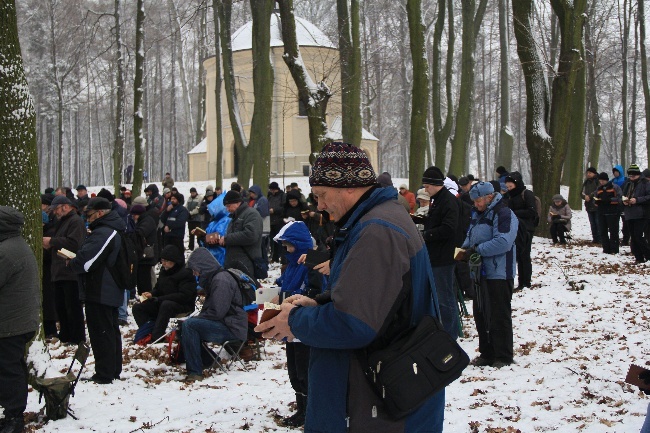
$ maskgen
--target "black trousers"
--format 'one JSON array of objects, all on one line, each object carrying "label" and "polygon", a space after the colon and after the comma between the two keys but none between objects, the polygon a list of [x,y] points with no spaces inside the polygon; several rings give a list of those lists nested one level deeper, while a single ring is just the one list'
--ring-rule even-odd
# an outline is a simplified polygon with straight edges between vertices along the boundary
[{"label": "black trousers", "polygon": [[189,240],[188,249],[193,251],[195,247],[195,240],[196,236],[193,235],[192,232],[195,228],[199,228],[201,227],[203,222],[201,221],[189,221],[187,222],[188,226]]},{"label": "black trousers", "polygon": [[185,251],[184,245],[183,238],[176,237],[174,236],[170,236],[169,234],[165,234],[163,239],[164,241],[164,246],[170,245],[174,245],[178,247],[181,252]]},{"label": "black trousers", "polygon": [[139,263],[137,271],[137,291],[139,295],[145,292],[152,292],[152,282],[151,271],[152,265],[140,265]]},{"label": "black trousers", "polygon": [[644,238],[644,235],[647,221],[644,217],[640,219],[635,219],[627,220],[627,224],[630,232],[630,237],[631,249],[637,261],[643,262],[644,261],[650,260],[650,248],[647,242]]},{"label": "black trousers", "polygon": [[487,303],[487,308],[481,311],[476,298],[473,303],[473,310],[475,323],[479,337],[479,350],[481,357],[491,360],[509,362],[513,361],[513,336],[511,306],[511,302],[514,284],[513,280],[489,280],[482,277],[481,290],[487,293],[487,299],[483,298]]},{"label": "black trousers", "polygon": [[179,314],[193,311],[193,307],[189,307],[178,303],[174,301],[166,300],[160,301],[156,299],[152,299],[142,303],[135,304],[132,309],[133,316],[139,328],[148,321],[156,321],[152,333],[152,341],[155,341],[164,335],[168,324],[169,320]]},{"label": "black trousers", "polygon": [[55,291],[53,282],[51,280],[51,272],[50,270],[51,266],[49,262],[43,264],[42,291],[42,295],[43,323],[44,333],[46,337],[54,336],[58,336],[58,332],[56,323],[58,318],[56,308]]},{"label": "black trousers", "polygon": [[306,396],[308,389],[308,372],[310,352],[310,346],[297,342],[295,343],[286,343],[287,364],[288,372],[291,385],[295,392]]},{"label": "black trousers", "polygon": [[619,250],[619,214],[605,214],[599,213],[598,216],[599,221],[598,223],[598,227],[600,231],[600,238],[604,253],[609,254],[618,254]]},{"label": "black trousers", "polygon": [[55,299],[55,303],[60,326],[60,330],[59,337],[62,342],[67,342],[76,344],[86,340],[83,308],[79,296],[78,281],[54,281]]},{"label": "black trousers", "polygon": [[95,374],[97,378],[110,380],[119,378],[122,370],[122,341],[118,321],[118,307],[114,307],[86,301],[86,311],[88,330],[92,349],[95,359]]},{"label": "black trousers", "polygon": [[0,404],[4,409],[4,415],[6,419],[17,417],[22,415],[26,408],[28,392],[28,373],[25,358],[25,352],[27,343],[31,340],[36,332],[30,332],[25,334],[8,337],[0,338],[0,375]]},{"label": "black trousers", "polygon": [[622,243],[626,245],[628,244],[631,235],[629,227],[624,215],[622,213],[620,216],[622,223]]},{"label": "black trousers", "polygon": [[271,225],[271,230],[269,236],[271,240],[271,262],[279,262],[281,257],[283,254],[283,249],[281,244],[272,240],[279,232],[283,226],[281,225]]},{"label": "black trousers", "polygon": [[560,243],[566,243],[566,240],[564,234],[567,230],[566,225],[562,223],[554,223],[552,222],[550,226],[550,232],[553,242],[553,243],[557,243],[559,238]]},{"label": "black trousers", "polygon": [[528,232],[528,236],[525,241],[526,242],[517,243],[516,248],[516,254],[518,281],[519,287],[531,287],[532,272],[531,249],[534,232]]}]

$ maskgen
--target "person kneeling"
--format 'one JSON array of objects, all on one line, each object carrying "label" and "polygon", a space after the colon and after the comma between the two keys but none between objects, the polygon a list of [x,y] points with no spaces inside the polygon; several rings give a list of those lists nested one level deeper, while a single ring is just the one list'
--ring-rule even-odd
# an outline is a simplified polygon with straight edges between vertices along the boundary
[{"label": "person kneeling", "polygon": [[141,296],[147,299],[140,303],[133,306],[133,315],[139,327],[150,321],[156,321],[152,331],[151,341],[156,343],[164,334],[170,319],[180,314],[192,312],[195,307],[194,303],[197,295],[196,282],[191,270],[184,267],[185,261],[183,253],[174,245],[166,245],[161,252],[161,259],[162,267],[156,285],[151,292],[144,292]]},{"label": "person kneeling", "polygon": [[243,299],[237,282],[231,274],[225,270],[211,253],[205,248],[201,247],[195,250],[188,259],[187,266],[199,280],[199,285],[205,293],[205,300],[201,311],[197,317],[190,318],[184,321],[181,328],[181,342],[186,361],[187,376],[184,380],[189,381],[203,380],[203,365],[201,355],[201,341],[207,341],[222,344],[227,341],[246,340],[248,328],[247,314],[243,309]]}]

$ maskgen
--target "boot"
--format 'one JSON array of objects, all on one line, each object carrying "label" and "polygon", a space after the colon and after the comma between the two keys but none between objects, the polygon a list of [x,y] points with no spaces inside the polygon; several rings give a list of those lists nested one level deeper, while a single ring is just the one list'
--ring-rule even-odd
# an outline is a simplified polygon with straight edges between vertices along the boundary
[{"label": "boot", "polygon": [[22,433],[24,430],[24,422],[23,413],[18,416],[11,417],[0,420],[0,433]]},{"label": "boot", "polygon": [[305,422],[305,418],[307,401],[307,396],[301,393],[296,393],[297,412],[291,416],[283,418],[282,424],[287,427],[299,427],[303,426]]}]

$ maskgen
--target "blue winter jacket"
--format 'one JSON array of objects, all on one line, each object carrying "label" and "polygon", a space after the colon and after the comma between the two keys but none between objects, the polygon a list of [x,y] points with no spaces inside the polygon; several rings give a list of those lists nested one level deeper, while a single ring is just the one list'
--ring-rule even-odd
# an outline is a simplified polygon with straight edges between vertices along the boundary
[{"label": "blue winter jacket", "polygon": [[619,172],[619,176],[617,176],[611,179],[612,182],[622,188],[625,181],[629,179],[625,176],[625,172],[622,166],[620,165],[615,165],[612,170],[616,170]]},{"label": "blue winter jacket", "polygon": [[357,350],[366,347],[375,340],[384,322],[388,323],[390,310],[402,292],[410,293],[410,324],[415,325],[425,314],[439,317],[435,286],[426,248],[419,232],[397,199],[397,190],[390,188],[375,188],[365,195],[361,202],[349,212],[349,218],[338,231],[336,252],[331,268],[330,278],[331,302],[314,307],[298,307],[291,310],[289,324],[294,335],[311,348],[309,375],[309,392],[305,431],[335,433],[368,431],[375,432],[442,432],[444,410],[444,390],[433,396],[411,415],[398,421],[391,420],[385,413],[380,399],[373,391],[363,373],[363,364],[357,356]]},{"label": "blue winter jacket", "polygon": [[514,214],[505,204],[500,193],[496,193],[494,198],[485,211],[480,213],[473,209],[470,225],[466,238],[463,244],[463,248],[474,247],[482,258],[482,274],[488,279],[514,279],[516,272],[515,266],[516,261],[515,240],[518,228],[518,219]]}]

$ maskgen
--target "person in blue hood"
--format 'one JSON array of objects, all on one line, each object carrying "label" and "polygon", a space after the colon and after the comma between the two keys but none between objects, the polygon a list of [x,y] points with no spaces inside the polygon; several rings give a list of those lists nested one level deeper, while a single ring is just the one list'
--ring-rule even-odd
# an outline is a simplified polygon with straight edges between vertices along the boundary
[{"label": "person in blue hood", "polygon": [[[286,249],[285,255],[288,265],[281,277],[275,281],[281,288],[282,298],[298,294],[308,296],[312,299],[322,291],[323,277],[319,272],[304,265],[298,263],[299,258],[314,246],[312,237],[305,223],[301,221],[287,223],[274,238],[275,242],[281,243]],[[290,381],[296,395],[296,413],[281,420],[282,425],[289,427],[298,427],[304,425],[307,404],[308,384],[308,372],[310,347],[300,342],[290,342],[286,344],[287,365]]]},{"label": "person in blue hood", "polygon": [[[612,170],[614,176],[611,180],[612,184],[618,185],[624,192],[627,188],[627,183],[629,182],[629,178],[624,175],[625,171],[621,165],[615,165]],[[623,212],[621,212],[622,232],[622,240],[621,245],[628,246],[630,237],[630,232],[625,216]]]}]

